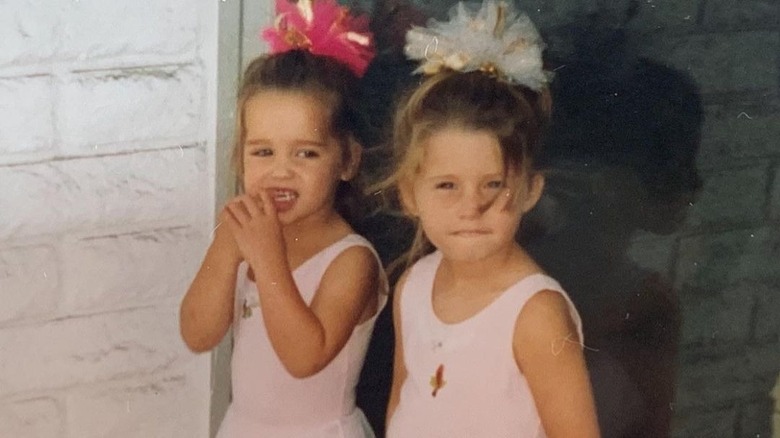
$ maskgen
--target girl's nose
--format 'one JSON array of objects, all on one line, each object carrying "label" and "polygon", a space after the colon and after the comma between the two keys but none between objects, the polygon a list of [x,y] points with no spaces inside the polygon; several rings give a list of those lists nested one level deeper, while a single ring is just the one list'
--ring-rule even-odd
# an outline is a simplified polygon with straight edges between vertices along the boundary
[{"label": "girl's nose", "polygon": [[458,214],[460,218],[467,219],[473,219],[478,217],[485,211],[485,200],[482,195],[478,190],[467,190],[462,195],[459,204]]},{"label": "girl's nose", "polygon": [[270,176],[277,178],[287,178],[293,175],[293,163],[288,158],[282,157],[277,157],[273,162],[270,171]]}]

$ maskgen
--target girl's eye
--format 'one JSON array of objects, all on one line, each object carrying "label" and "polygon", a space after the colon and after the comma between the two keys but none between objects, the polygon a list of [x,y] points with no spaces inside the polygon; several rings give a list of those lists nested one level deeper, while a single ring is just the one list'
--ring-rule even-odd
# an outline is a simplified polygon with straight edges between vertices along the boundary
[{"label": "girl's eye", "polygon": [[296,155],[301,158],[314,158],[319,157],[319,153],[314,150],[306,149],[298,151]]},{"label": "girl's eye", "polygon": [[487,187],[491,189],[499,189],[504,187],[504,182],[500,180],[494,180],[496,181],[491,181],[487,183]]},{"label": "girl's eye", "polygon": [[454,188],[455,187],[454,183],[450,182],[440,182],[435,185],[436,190],[437,189],[450,190]]},{"label": "girl's eye", "polygon": [[267,148],[257,148],[259,149],[252,150],[250,153],[251,156],[265,157],[273,155],[273,151],[271,149]]}]

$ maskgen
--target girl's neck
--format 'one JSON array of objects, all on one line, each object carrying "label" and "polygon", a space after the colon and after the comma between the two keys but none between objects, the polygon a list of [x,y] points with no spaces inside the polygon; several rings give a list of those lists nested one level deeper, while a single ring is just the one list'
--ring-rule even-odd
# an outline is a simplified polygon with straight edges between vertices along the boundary
[{"label": "girl's neck", "polygon": [[351,232],[351,226],[333,210],[332,214],[322,217],[294,223],[283,226],[282,231],[288,258],[291,266],[296,266],[329,245],[343,237]]},{"label": "girl's neck", "polygon": [[457,284],[482,283],[489,279],[495,279],[503,282],[504,277],[521,277],[541,270],[519,245],[513,244],[506,248],[480,260],[461,261],[449,259],[444,255],[441,262],[443,273],[449,277],[450,281]]},{"label": "girl's neck", "polygon": [[519,246],[513,246],[511,251],[502,251],[482,260],[467,262],[460,262],[443,258],[434,279],[432,294],[432,309],[437,318],[447,324],[456,324],[472,318],[494,302],[499,296],[523,278],[539,271],[538,266],[524,252]]},{"label": "girl's neck", "polygon": [[331,209],[318,215],[309,217],[292,223],[283,225],[282,230],[283,236],[287,242],[303,241],[316,241],[318,237],[323,236],[330,235],[335,231],[340,231],[349,226],[346,222],[336,211]]}]

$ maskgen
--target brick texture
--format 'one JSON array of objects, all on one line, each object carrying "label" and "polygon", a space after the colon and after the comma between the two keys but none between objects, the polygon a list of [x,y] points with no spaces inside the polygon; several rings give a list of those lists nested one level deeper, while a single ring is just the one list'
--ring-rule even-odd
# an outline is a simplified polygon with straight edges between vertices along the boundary
[{"label": "brick texture", "polygon": [[181,288],[192,279],[204,249],[205,235],[190,227],[135,231],[131,233],[89,236],[65,244],[63,248],[63,308],[65,312],[79,313],[144,306],[163,302],[178,301],[182,292]]},{"label": "brick texture", "polygon": [[73,231],[86,227],[120,225],[130,222],[165,221],[202,217],[204,211],[203,194],[208,185],[204,178],[206,170],[205,153],[201,148],[175,149],[103,157],[99,159],[76,159],[21,166],[0,167],[0,177],[6,189],[0,192],[0,205],[12,205],[16,208],[0,210],[0,238],[14,236],[28,236]]},{"label": "brick texture", "polygon": [[[86,438],[100,438],[112,436],[133,437],[190,437],[203,436],[202,431],[207,419],[208,400],[202,399],[197,405],[192,402],[198,399],[197,382],[192,382],[187,374],[164,375],[154,380],[123,382],[119,384],[102,385],[71,392],[66,401],[67,410],[71,433],[75,436]],[[180,406],[189,406],[188,410],[183,410]]]},{"label": "brick texture", "polygon": [[682,240],[677,270],[678,274],[678,287],[705,290],[719,289],[726,286],[752,281],[776,284],[780,279],[780,272],[775,264],[769,262],[778,260],[780,248],[780,229],[769,227],[753,230],[743,230],[731,231],[718,234],[694,236]]},{"label": "brick texture", "polygon": [[41,245],[0,249],[0,291],[3,291],[3,304],[0,308],[0,326],[17,320],[51,317],[57,308],[60,283],[60,271],[59,260],[56,250],[53,246]]},{"label": "brick texture", "polygon": [[108,313],[85,317],[76,316],[43,324],[8,328],[0,330],[0,351],[13,352],[14,360],[4,361],[0,367],[0,395],[69,387],[76,385],[130,377],[136,377],[175,367],[178,361],[187,359],[184,345],[179,341],[177,313],[172,307],[157,306],[138,310]]},{"label": "brick texture", "polygon": [[780,136],[780,102],[771,100],[761,105],[746,103],[710,106],[707,110],[702,131],[702,145],[699,157],[699,166],[705,168],[717,168],[722,169],[748,162],[754,162],[758,159],[767,158],[778,155],[780,151],[780,144],[777,140]]},{"label": "brick texture", "polygon": [[53,83],[54,79],[50,76],[33,76],[35,77],[0,78],[0,114],[4,115],[0,119],[0,164],[10,155],[14,154],[40,152],[51,150],[55,147],[53,139],[54,129],[54,123],[52,110],[53,104]]},{"label": "brick texture", "polygon": [[191,66],[162,67],[115,70],[80,74],[69,77],[61,90],[58,124],[66,151],[73,154],[104,153],[131,148],[159,147],[160,145],[187,144],[197,141],[198,128],[203,116],[202,109],[203,72]]},{"label": "brick texture", "polygon": [[742,224],[753,225],[760,224],[764,217],[764,208],[766,200],[766,189],[768,173],[766,165],[758,165],[745,168],[730,169],[726,171],[706,173],[703,175],[704,185],[694,205],[690,210],[687,219],[687,227],[693,227],[716,224]]},{"label": "brick texture", "polygon": [[215,134],[209,130],[215,117],[218,2],[177,0],[97,1],[0,0],[0,297],[0,438],[130,437],[206,438],[209,428],[209,356],[187,352],[178,334],[178,304],[206,247],[212,227]]},{"label": "brick texture", "polygon": [[651,57],[692,75],[703,93],[732,92],[749,92],[759,90],[776,89],[778,74],[778,56],[780,56],[780,39],[777,31],[748,31],[747,32],[715,33],[689,35],[661,36],[652,40],[652,45],[648,52]]},{"label": "brick texture", "polygon": [[58,400],[50,398],[31,399],[0,403],[0,436],[18,438],[59,438],[63,437],[64,421],[64,411],[61,404]]}]

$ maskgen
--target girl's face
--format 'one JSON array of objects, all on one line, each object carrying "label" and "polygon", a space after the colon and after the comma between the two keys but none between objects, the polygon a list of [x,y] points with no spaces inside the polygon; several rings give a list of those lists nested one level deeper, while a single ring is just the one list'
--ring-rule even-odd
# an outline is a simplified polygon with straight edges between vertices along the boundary
[{"label": "girl's face", "polygon": [[[244,188],[247,194],[258,196],[261,191],[267,192],[273,201],[282,224],[312,223],[330,218],[335,212],[333,205],[336,188],[340,180],[347,180],[352,177],[359,159],[359,147],[351,147],[352,153],[344,154],[339,141],[332,134],[330,128],[330,111],[320,99],[301,92],[268,90],[259,92],[247,101],[244,110],[245,141],[243,147]],[[352,157],[345,161],[345,155]]]},{"label": "girl's face", "polygon": [[[447,127],[433,133],[420,147],[424,147],[424,154],[419,171],[408,184],[401,187],[402,202],[408,211],[418,217],[427,238],[449,259],[463,261],[482,260],[514,247],[514,239],[522,214],[536,204],[543,186],[543,178],[539,176],[517,178],[515,174],[505,175],[504,166],[499,142],[493,133],[454,127]],[[508,186],[506,182],[519,181]]]}]

